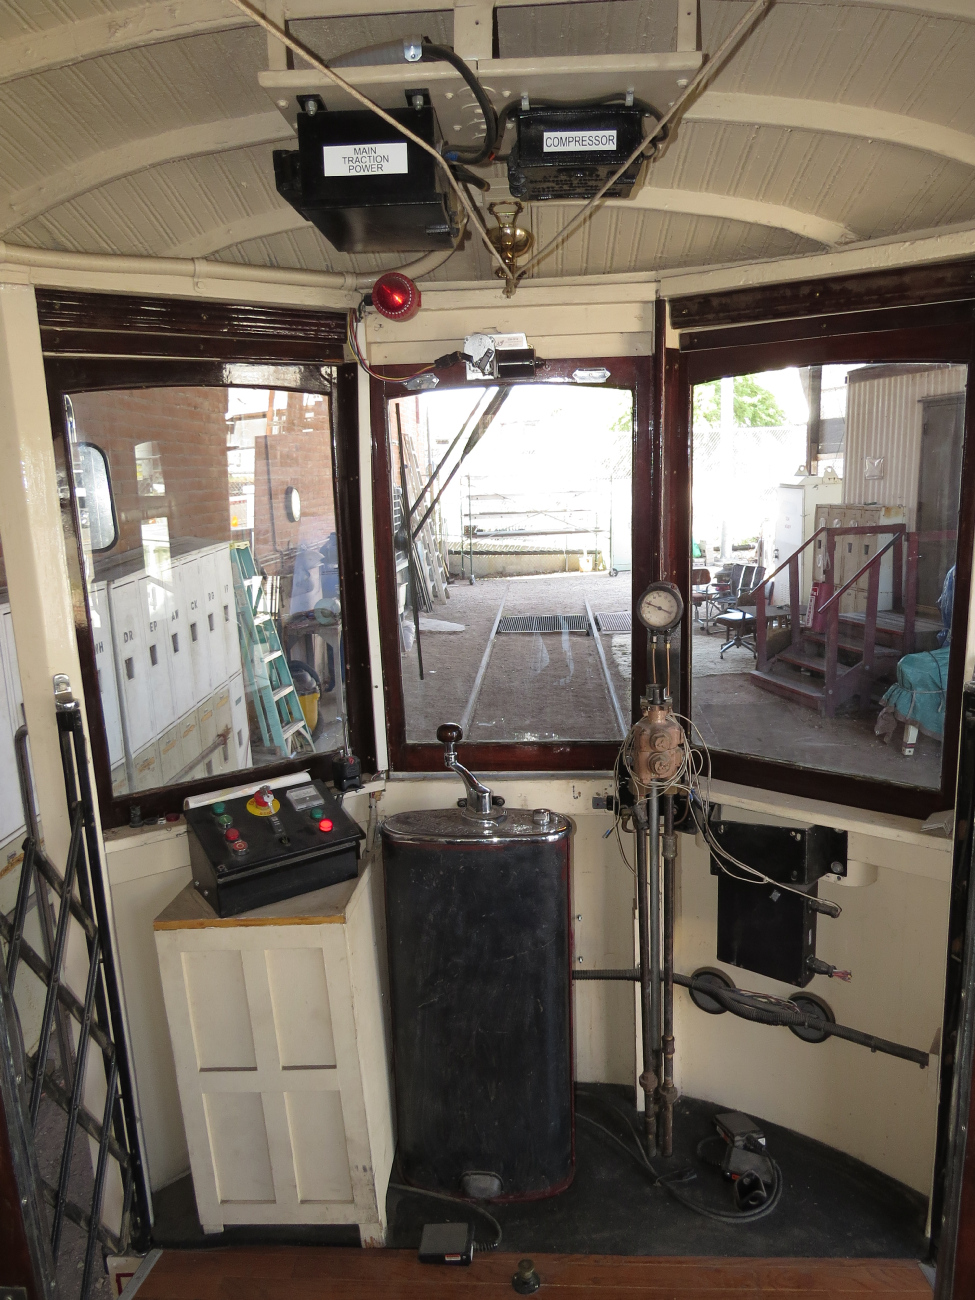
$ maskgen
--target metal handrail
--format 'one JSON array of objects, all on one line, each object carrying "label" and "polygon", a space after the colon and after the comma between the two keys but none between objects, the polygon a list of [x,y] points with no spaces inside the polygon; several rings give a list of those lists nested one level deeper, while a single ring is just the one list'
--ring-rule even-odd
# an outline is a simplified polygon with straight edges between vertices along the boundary
[{"label": "metal handrail", "polygon": [[841,588],[832,594],[826,602],[819,608],[818,613],[823,613],[851,587],[858,581],[860,577],[879,561],[888,550],[902,540],[903,534],[899,531],[879,550]]},{"label": "metal handrail", "polygon": [[[891,524],[889,525],[867,525],[832,528],[828,525],[823,525],[818,529],[805,541],[770,575],[762,580],[763,583],[771,580],[790,565],[792,560],[799,556],[802,552],[819,534],[832,532],[836,535],[865,535],[875,533],[884,533],[895,531],[899,534],[906,534],[906,524]],[[760,583],[747,594],[752,594]]]},{"label": "metal handrail", "polygon": [[747,594],[753,594],[760,587],[771,581],[780,573],[790,566],[792,560],[800,555],[803,550],[821,533],[828,531],[828,526],[824,525],[819,528],[790,555],[773,573],[762,578]]}]

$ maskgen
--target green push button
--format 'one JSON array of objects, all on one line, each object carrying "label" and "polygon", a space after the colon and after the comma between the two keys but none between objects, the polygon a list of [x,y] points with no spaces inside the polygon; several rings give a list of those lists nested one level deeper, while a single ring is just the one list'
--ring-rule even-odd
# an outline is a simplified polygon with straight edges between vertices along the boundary
[{"label": "green push button", "polygon": [[223,802],[219,802],[212,805],[212,812],[216,817],[225,812],[225,805]]},{"label": "green push button", "polygon": [[225,813],[216,818],[217,824],[224,827],[229,826],[232,822],[232,815]]},{"label": "green push button", "polygon": [[317,821],[324,817],[325,813],[325,808],[318,806],[311,810],[310,815],[311,819]]}]

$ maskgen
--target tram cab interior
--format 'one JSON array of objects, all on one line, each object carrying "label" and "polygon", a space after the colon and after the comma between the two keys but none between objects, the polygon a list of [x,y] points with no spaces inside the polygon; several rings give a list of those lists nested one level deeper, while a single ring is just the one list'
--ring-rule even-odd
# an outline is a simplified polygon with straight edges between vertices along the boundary
[{"label": "tram cab interior", "polygon": [[669,1296],[868,1293],[952,1300],[975,1290],[975,1180],[968,1132],[975,1025],[975,916],[970,899],[975,811],[975,446],[967,379],[975,357],[975,6],[963,0],[199,0],[0,0],[0,1199],[0,1291],[35,1300],[121,1296],[455,1294],[613,1287]]}]

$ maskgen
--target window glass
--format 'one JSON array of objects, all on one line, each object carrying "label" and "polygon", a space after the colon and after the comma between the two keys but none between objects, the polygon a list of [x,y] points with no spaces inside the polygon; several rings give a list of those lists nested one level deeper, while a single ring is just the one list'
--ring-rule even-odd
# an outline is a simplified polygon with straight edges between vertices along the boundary
[{"label": "window glass", "polygon": [[432,742],[439,723],[457,720],[474,743],[621,739],[630,716],[632,390],[559,384],[526,384],[422,393],[390,402],[389,416],[399,635],[408,742]]},{"label": "window glass", "polygon": [[[345,747],[345,710],[335,502],[333,496],[329,397],[322,394],[267,389],[198,387],[71,393],[68,433],[75,444],[91,443],[103,451],[109,466],[119,535],[108,551],[95,552],[84,528],[81,534],[99,688],[116,796]],[[292,505],[296,489],[303,505],[297,516]]]},{"label": "window glass", "polygon": [[708,747],[809,767],[926,788],[939,788],[953,605],[967,366],[949,364],[827,365],[724,377],[693,389],[692,695],[694,721]]}]

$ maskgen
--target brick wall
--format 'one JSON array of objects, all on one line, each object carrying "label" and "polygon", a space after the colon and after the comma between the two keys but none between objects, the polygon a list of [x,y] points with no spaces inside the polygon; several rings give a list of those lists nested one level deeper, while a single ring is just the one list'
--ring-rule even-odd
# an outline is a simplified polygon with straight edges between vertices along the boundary
[{"label": "brick wall", "polygon": [[[120,533],[117,553],[142,548],[141,524],[148,518],[167,518],[170,538],[197,537],[210,541],[230,540],[227,480],[227,450],[226,391],[191,387],[84,393],[72,396],[79,440],[96,443],[108,456]],[[138,495],[134,446],[151,440],[159,445],[165,494],[151,497]]]},{"label": "brick wall", "polygon": [[[254,522],[255,548],[259,561],[271,568],[274,552],[296,548],[300,540],[314,538],[324,540],[335,530],[335,511],[332,481],[330,406],[328,398],[289,392],[286,408],[275,411],[269,423],[270,435],[256,438],[254,475],[255,495]],[[285,510],[285,494],[289,486],[297,488],[300,498],[300,522],[289,522]]]},{"label": "brick wall", "polygon": [[[72,399],[79,439],[97,444],[108,455],[120,534],[115,554],[142,548],[141,523],[150,518],[166,518],[171,540],[188,537],[225,542],[244,535],[231,533],[228,487],[226,389],[166,388],[73,394]],[[326,538],[335,528],[331,455],[330,409],[327,397],[312,401],[299,393],[288,393],[286,408],[273,410],[270,435],[255,437],[255,548],[259,562],[274,564],[274,550],[291,550],[308,533],[310,520],[321,519],[319,530]],[[165,494],[142,497],[138,491],[135,446],[152,441],[158,444]],[[284,492],[289,485],[298,488],[304,525],[287,521]]]}]

